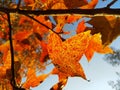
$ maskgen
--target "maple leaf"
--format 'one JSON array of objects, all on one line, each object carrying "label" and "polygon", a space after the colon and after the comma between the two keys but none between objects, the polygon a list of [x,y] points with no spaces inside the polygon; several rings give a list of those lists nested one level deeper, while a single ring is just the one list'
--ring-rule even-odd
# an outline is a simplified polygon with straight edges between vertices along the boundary
[{"label": "maple leaf", "polygon": [[64,0],[64,3],[69,9],[72,8],[70,9],[75,8],[88,4],[87,0]]},{"label": "maple leaf", "polygon": [[59,77],[59,82],[52,87],[51,90],[58,90],[58,89],[62,90],[62,88],[66,85],[68,77],[70,76],[74,77],[72,76],[77,76],[81,77],[86,80],[86,75],[85,77],[84,71],[80,63],[79,64],[79,60],[80,60],[82,56],[85,52],[88,46],[89,42],[90,35],[90,31],[86,31],[88,32],[83,32],[76,35],[68,39],[65,40],[67,41],[62,41],[59,35],[56,34],[52,32],[51,33],[48,38],[48,51],[50,59],[51,59],[53,64],[54,64],[55,68],[53,69],[52,74],[57,74]]},{"label": "maple leaf", "polygon": [[[18,23],[18,25],[22,25],[26,22],[30,22],[28,23],[32,24],[32,20],[31,19],[27,17],[22,15],[20,18],[20,19]],[[11,16],[12,16],[12,15],[11,14]],[[15,17],[14,16],[14,18],[15,18]]]},{"label": "maple leaf", "polygon": [[3,32],[1,30],[0,32],[0,38],[3,38],[4,36]]},{"label": "maple leaf", "polygon": [[57,83],[53,86],[52,87],[50,90],[62,90],[62,89],[66,84],[68,79],[68,75],[65,73],[60,72],[57,68],[54,68],[51,73],[52,74],[57,74],[59,78],[59,82]]},{"label": "maple leaf", "polygon": [[[49,30],[47,30],[49,29],[44,26],[40,24],[35,21],[33,23],[33,32],[35,33],[39,33],[37,34],[41,35],[41,37],[47,33],[48,33]],[[48,17],[44,16],[36,16],[33,18],[37,19],[37,20],[50,28],[52,28],[52,24],[49,20]]]},{"label": "maple leaf", "polygon": [[40,62],[45,62],[45,57],[47,57],[48,53],[47,48],[47,44],[43,41],[40,42],[40,43],[42,50],[40,57]]},{"label": "maple leaf", "polygon": [[23,30],[25,31],[20,31],[13,35],[13,38],[17,41],[21,41],[28,38],[33,32],[31,31],[33,30],[29,31]]},{"label": "maple leaf", "polygon": [[107,53],[113,53],[112,49],[107,46],[105,48],[103,44],[102,46],[102,42],[100,33],[96,34],[95,33],[92,37],[91,35],[91,38],[89,42],[89,44],[86,50],[85,54],[87,58],[87,59],[89,62],[94,54],[94,52],[102,53],[106,54]]},{"label": "maple leaf", "polygon": [[[120,18],[111,17],[109,16],[110,17],[106,16],[107,17],[103,16],[97,16],[93,17],[90,21],[87,22],[92,25],[93,25],[93,28],[91,30],[91,34],[101,33],[102,37],[101,35],[102,42],[104,45],[108,45],[115,39],[120,35]],[[101,23],[103,24],[100,24]]]},{"label": "maple leaf", "polygon": [[85,79],[86,79],[84,72],[81,65],[79,63],[80,58],[81,58],[85,51],[88,45],[90,32],[88,31],[89,32],[84,32],[76,35],[70,38],[63,42],[62,41],[60,37],[56,34],[52,32],[48,38],[48,50],[49,56],[55,66],[60,72],[65,73],[69,76],[79,76]]},{"label": "maple leaf", "polygon": [[3,54],[3,58],[2,56],[3,61],[5,61],[7,57],[6,57],[10,48],[9,41],[6,41],[4,44],[0,45],[0,52],[4,53]]},{"label": "maple leaf", "polygon": [[1,70],[0,77],[0,82],[4,82],[2,83],[1,84],[1,85],[5,85],[9,86],[9,89],[11,90],[13,89],[10,89],[11,87],[10,81],[12,77],[11,72],[11,57],[10,59],[11,56],[10,51],[9,49],[8,54],[6,54],[6,61],[5,59],[3,63],[0,67],[0,72]]},{"label": "maple leaf", "polygon": [[60,3],[56,3],[50,8],[53,9],[61,9],[59,8],[63,9],[67,9],[66,5],[62,2],[58,2]]},{"label": "maple leaf", "polygon": [[45,3],[44,7],[45,5],[44,9],[70,9],[75,8],[88,4],[87,1],[88,0],[53,0],[55,1],[51,0],[49,0],[46,2]]},{"label": "maple leaf", "polygon": [[0,66],[0,70],[1,72],[0,77],[0,81],[7,76],[5,76],[6,74],[6,70],[9,69],[4,66]]},{"label": "maple leaf", "polygon": [[80,9],[92,9],[97,5],[98,1],[99,0],[91,0],[91,2],[90,2],[86,5],[80,7]]},{"label": "maple leaf", "polygon": [[29,68],[27,74],[27,79],[25,83],[23,83],[23,87],[29,89],[31,87],[35,87],[39,85],[41,83],[47,78],[49,74],[44,74],[37,76],[36,75],[35,69],[33,69]]},{"label": "maple leaf", "polygon": [[25,4],[28,5],[32,4],[36,1],[32,0],[24,0]]},{"label": "maple leaf", "polygon": [[82,16],[70,15],[68,16],[67,17],[67,23],[72,23],[80,19],[81,17],[82,19]]},{"label": "maple leaf", "polygon": [[[57,16],[53,17],[57,24],[55,28],[55,32],[58,33],[69,34],[71,32],[67,32],[63,31],[63,28],[66,23],[72,23],[80,19],[82,17],[80,16],[70,15],[68,16]],[[82,25],[81,24],[81,26],[82,26]],[[83,26],[84,26],[84,25],[83,24]]]},{"label": "maple leaf", "polygon": [[83,32],[85,29],[86,28],[84,20],[80,22],[79,21],[76,31],[77,34]]}]

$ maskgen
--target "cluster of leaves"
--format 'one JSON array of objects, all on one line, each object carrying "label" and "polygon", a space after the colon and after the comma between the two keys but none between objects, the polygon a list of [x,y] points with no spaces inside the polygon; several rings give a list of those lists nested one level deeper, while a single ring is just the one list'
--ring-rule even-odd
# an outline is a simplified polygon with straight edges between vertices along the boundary
[{"label": "cluster of leaves", "polygon": [[[15,77],[16,86],[15,87],[19,88],[21,90],[26,89],[30,89],[30,87],[35,87],[39,85],[46,79],[49,75],[56,74],[59,76],[59,82],[52,87],[51,90],[62,90],[62,89],[66,84],[69,76],[70,77],[79,76],[86,80],[87,80],[86,76],[82,67],[80,63],[79,62],[82,56],[85,55],[89,62],[94,54],[94,52],[96,52],[105,54],[108,53],[113,53],[112,49],[108,46],[119,34],[120,33],[119,26],[120,20],[114,16],[110,17],[92,17],[90,21],[86,23],[83,19],[81,22],[78,21],[84,18],[83,16],[68,15],[60,16],[53,16],[54,21],[55,19],[56,24],[53,24],[49,16],[45,16],[37,15],[39,16],[31,15],[23,15],[16,13],[10,13],[10,20],[12,22],[8,22],[9,18],[9,17],[7,17],[6,13],[0,12],[0,69],[2,73],[0,75],[0,86],[6,87],[5,90],[8,90],[7,86],[11,90],[14,88],[12,84],[14,83],[11,80],[14,73]],[[86,9],[94,9],[95,6],[98,2],[98,0],[92,0],[88,4],[87,0],[32,0],[19,0],[18,6],[16,2],[17,1],[12,1],[11,4],[7,4],[2,7],[8,7],[15,8],[19,6],[19,9],[32,10],[36,10],[59,9],[69,9],[73,8]],[[72,36],[69,38],[65,40],[61,35],[69,35],[71,32],[66,31],[62,28],[67,24],[71,24],[71,26],[74,22],[78,22],[77,28],[75,28],[76,35]],[[12,42],[14,51],[14,72],[13,74],[12,71],[11,54],[13,54],[13,53],[10,52],[12,48],[11,47],[10,41],[11,41],[9,32],[11,31],[10,27],[11,25],[12,31]],[[54,65],[54,69],[46,74],[47,73],[43,73],[43,72],[49,64],[53,64]],[[85,25],[88,23],[94,26],[91,29]],[[21,82],[24,77],[26,78],[25,82]],[[104,21],[104,26],[98,24],[102,22],[103,23]],[[10,3],[11,0],[8,0],[7,3]],[[40,74],[39,75],[35,72],[40,72]],[[0,4],[5,2],[2,0]],[[115,36],[113,37],[110,36]]]}]

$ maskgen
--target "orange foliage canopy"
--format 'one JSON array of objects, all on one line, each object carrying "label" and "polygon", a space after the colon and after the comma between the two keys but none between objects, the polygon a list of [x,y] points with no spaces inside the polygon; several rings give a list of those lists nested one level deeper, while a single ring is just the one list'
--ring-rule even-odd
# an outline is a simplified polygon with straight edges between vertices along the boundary
[{"label": "orange foliage canopy", "polygon": [[[84,72],[84,70],[82,66],[79,61],[84,54],[89,62],[92,58],[94,54],[94,52],[106,54],[107,53],[113,53],[112,49],[107,46],[102,45],[101,34],[99,33],[92,35],[90,30],[86,31],[85,32],[86,28],[85,22],[84,20],[78,23],[78,25],[76,29],[76,35],[72,36],[69,38],[63,41],[62,36],[61,38],[60,34],[68,34],[71,32],[67,32],[63,30],[63,27],[67,24],[71,24],[81,19],[83,17],[81,16],[70,15],[60,16],[53,16],[54,21],[55,19],[56,25],[53,25],[50,21],[48,16],[33,16],[34,20],[35,19],[39,21],[37,22],[26,17],[27,16],[20,15],[19,19],[18,17],[12,17],[11,21],[14,29],[12,39],[13,39],[13,43],[15,58],[15,79],[19,87],[22,83],[22,88],[28,89],[31,87],[35,87],[42,83],[49,75],[53,74],[57,74],[59,78],[59,82],[53,86],[50,90],[61,90],[66,84],[69,76],[70,77],[78,76],[80,77],[86,80],[87,80],[87,78]],[[96,5],[98,2],[98,0],[91,0],[88,4],[87,0],[23,0],[26,6],[26,7],[19,9],[25,9],[23,8],[35,10],[41,9],[39,10],[54,9],[71,9],[75,8],[86,9],[93,9]],[[11,75],[10,45],[8,40],[8,35],[6,35],[7,37],[6,42],[0,45],[0,53],[2,53],[2,57],[1,55],[0,58],[3,63],[3,64],[0,68],[2,72],[0,75],[0,80],[6,81],[2,79],[7,79],[10,86],[10,82],[12,74]],[[49,56],[49,58],[54,66],[54,69],[47,74],[42,74],[38,75],[36,74],[36,70],[41,70],[39,71],[45,70],[46,66],[48,65],[46,60],[44,59],[48,56]],[[9,30],[10,29],[6,28],[7,24],[5,23],[1,23],[3,24],[0,24],[2,29],[5,29],[7,30],[0,31],[0,39],[5,37],[4,33],[8,34]],[[26,80],[23,84],[23,82],[21,82],[23,76],[26,76]],[[17,19],[16,18],[20,20],[16,23],[12,22]],[[4,18],[0,18],[1,21],[4,21]],[[19,28],[14,26],[18,24]],[[42,23],[43,25],[39,24],[38,22]]]}]

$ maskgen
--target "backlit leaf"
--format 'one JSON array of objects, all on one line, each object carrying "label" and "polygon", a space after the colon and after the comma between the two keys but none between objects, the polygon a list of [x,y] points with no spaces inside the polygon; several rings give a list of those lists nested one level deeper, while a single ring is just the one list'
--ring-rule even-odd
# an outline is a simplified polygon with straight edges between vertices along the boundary
[{"label": "backlit leaf", "polygon": [[28,38],[33,32],[32,31],[28,31],[24,30],[26,31],[19,31],[18,33],[14,34],[13,38],[16,40],[21,41]]},{"label": "backlit leaf", "polygon": [[40,57],[40,62],[45,62],[45,58],[47,57],[48,53],[47,48],[47,44],[43,41],[40,42],[40,43],[42,50]]},{"label": "backlit leaf", "polygon": [[50,36],[48,38],[48,49],[49,57],[50,57],[52,61],[55,66],[60,72],[65,73],[69,76],[79,76],[85,79],[86,79],[84,72],[80,64],[79,63],[80,58],[81,58],[85,51],[88,45],[90,32],[89,31],[87,32],[81,33],[70,38],[63,42],[62,41],[60,37],[56,34],[54,33],[50,34]]},{"label": "backlit leaf", "polygon": [[79,21],[76,31],[77,34],[83,32],[85,30],[86,26],[84,20],[80,22]]},{"label": "backlit leaf", "polygon": [[67,16],[67,23],[72,23],[80,19],[81,18],[83,17],[81,16],[69,15],[71,16]]},{"label": "backlit leaf", "polygon": [[27,79],[25,83],[24,82],[23,87],[29,89],[31,87],[35,87],[42,83],[48,76],[50,74],[44,74],[37,76],[36,77],[36,73],[34,69],[29,69],[27,75]]},{"label": "backlit leaf", "polygon": [[102,45],[101,35],[99,33],[97,34],[93,34],[95,35],[91,36],[91,38],[89,42],[88,48],[86,50],[85,54],[88,60],[89,62],[94,54],[94,52],[102,53],[106,54],[107,53],[113,53],[112,49],[107,46],[104,47],[104,45]]},{"label": "backlit leaf", "polygon": [[5,61],[7,57],[10,46],[9,41],[6,41],[4,44],[0,45],[0,52],[3,53],[3,58],[2,56],[3,61]]},{"label": "backlit leaf", "polygon": [[80,7],[82,9],[93,9],[97,4],[99,0],[91,0],[88,4]]}]

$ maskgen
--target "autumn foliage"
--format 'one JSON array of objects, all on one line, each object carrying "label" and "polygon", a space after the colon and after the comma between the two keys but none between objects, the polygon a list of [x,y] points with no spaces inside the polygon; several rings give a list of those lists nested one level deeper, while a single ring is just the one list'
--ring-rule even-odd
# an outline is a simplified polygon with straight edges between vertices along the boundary
[{"label": "autumn foliage", "polygon": [[[10,18],[11,22],[9,23],[8,21],[9,17],[7,17],[6,13],[2,12],[0,12],[0,71],[2,72],[0,75],[0,89],[7,90],[11,90],[17,87],[20,90],[29,89],[37,86],[41,84],[48,76],[52,75],[57,74],[59,78],[59,82],[54,85],[50,90],[62,90],[66,84],[68,79],[68,77],[73,77],[78,76],[84,79],[85,80],[87,80],[86,74],[85,74],[81,64],[80,65],[80,61],[83,55],[85,55],[89,63],[91,61],[93,56],[95,52],[105,54],[109,53],[113,53],[112,49],[108,46],[118,35],[111,39],[108,35],[105,37],[109,37],[106,39],[102,38],[107,34],[103,31],[105,30],[108,31],[108,29],[102,28],[98,29],[99,27],[103,27],[104,26],[99,26],[99,23],[95,23],[99,19],[94,19],[98,17],[93,17],[90,21],[86,22],[83,16],[71,14],[72,15],[57,16],[52,16],[32,15],[22,15],[18,13],[10,13]],[[89,2],[86,0],[22,0],[20,4],[19,9],[24,10],[37,10],[60,9],[70,9],[74,8],[83,9],[94,9],[98,2],[98,0],[92,0]],[[120,20],[116,18],[112,17],[109,18],[105,17],[99,17],[103,19],[100,19],[106,24],[105,28],[109,26],[112,30],[109,34],[111,35],[111,33],[116,26],[120,23]],[[12,74],[11,53],[10,34],[10,30],[12,31],[12,42],[14,54],[14,78],[16,83],[15,87],[12,86],[14,86],[11,81],[13,73]],[[76,22],[78,27],[74,28],[74,29],[75,34],[71,37],[72,32],[64,29],[64,26],[68,24],[69,25],[75,24]],[[44,72],[49,65],[54,65],[54,68],[50,71],[46,73],[44,73]],[[85,24],[87,23],[88,23],[92,25],[96,28],[90,28]],[[119,22],[116,22],[113,26],[113,22],[111,20],[115,21],[118,20]],[[13,8],[17,7],[17,3],[16,5],[15,3]],[[9,25],[10,24],[12,28],[11,30],[9,26]],[[70,36],[69,38],[64,37],[66,36]],[[118,29],[116,27],[116,33]],[[4,89],[2,87],[3,85]],[[50,19],[52,18],[53,20]]]}]

